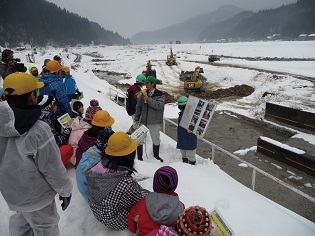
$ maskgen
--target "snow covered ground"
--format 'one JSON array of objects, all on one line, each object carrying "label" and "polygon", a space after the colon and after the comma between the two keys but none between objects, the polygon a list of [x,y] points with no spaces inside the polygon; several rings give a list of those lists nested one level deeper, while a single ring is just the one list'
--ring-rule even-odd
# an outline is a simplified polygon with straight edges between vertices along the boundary
[{"label": "snow covered ground", "polygon": [[[44,49],[38,49],[35,65],[40,69],[45,58],[52,59],[54,55],[60,54],[64,65],[76,67],[71,72],[76,79],[79,88],[85,92],[83,101],[86,109],[90,100],[95,98],[99,101],[102,108],[107,110],[116,121],[112,128],[116,131],[127,131],[132,122],[125,109],[112,101],[109,97],[109,88],[115,88],[106,81],[98,78],[92,73],[93,69],[123,73],[127,73],[132,79],[121,78],[119,82],[132,84],[139,73],[144,70],[147,60],[152,60],[157,73],[157,77],[163,81],[162,90],[181,86],[178,77],[181,70],[192,70],[199,64],[192,61],[207,61],[207,55],[212,54],[247,57],[277,57],[314,58],[315,52],[315,41],[307,42],[262,42],[223,44],[214,44],[172,45],[173,51],[178,57],[178,67],[167,67],[164,62],[169,52],[170,45],[154,45],[70,48],[68,50],[48,48]],[[220,211],[225,219],[236,234],[244,236],[251,235],[259,236],[272,235],[315,235],[315,223],[312,222],[250,190],[236,181],[211,162],[198,156],[197,161],[197,166],[191,166],[180,162],[181,156],[179,150],[176,150],[176,142],[162,133],[161,155],[165,162],[161,163],[153,159],[151,138],[147,138],[145,162],[136,161],[136,168],[140,174],[151,178],[139,182],[143,187],[152,190],[152,178],[156,169],[163,165],[170,165],[176,169],[179,175],[178,194],[186,206],[199,205],[205,207],[210,211],[215,207]],[[263,109],[266,101],[274,102],[287,106],[315,112],[314,100],[315,102],[314,83],[289,76],[279,76],[275,77],[271,74],[250,70],[215,66],[208,64],[203,64],[204,74],[208,81],[214,83],[221,88],[226,88],[241,84],[247,84],[255,88],[255,92],[249,96],[237,100],[219,103],[216,110],[229,110],[252,118],[263,119]],[[131,235],[128,231],[114,232],[110,231],[96,220],[89,208],[77,190],[74,170],[69,168],[68,173],[74,184],[73,196],[70,206],[65,212],[61,211],[60,202],[56,197],[57,206],[61,217],[60,222],[61,235]],[[315,77],[313,62],[271,62],[266,63],[258,61],[254,63],[245,61],[248,65],[268,69],[271,65],[273,71],[288,71],[292,73]],[[8,218],[12,214],[0,194],[0,235],[9,235],[8,226]],[[166,104],[165,116],[169,118],[177,118],[178,111],[176,104]],[[315,145],[315,136],[299,132],[298,136]],[[96,53],[102,56],[104,61],[96,62],[90,62],[92,58],[84,53]],[[25,55],[31,51],[15,53],[15,57],[19,57],[25,62]],[[276,95],[262,98],[262,94],[267,91]],[[76,54],[82,55],[81,62],[74,62]],[[229,59],[230,63],[238,63],[237,60]],[[25,63],[27,67],[32,64]]]}]

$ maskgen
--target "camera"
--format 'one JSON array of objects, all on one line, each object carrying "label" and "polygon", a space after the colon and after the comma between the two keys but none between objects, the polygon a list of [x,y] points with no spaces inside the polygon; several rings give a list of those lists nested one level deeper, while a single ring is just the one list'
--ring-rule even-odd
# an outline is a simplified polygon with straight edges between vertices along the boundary
[{"label": "camera", "polygon": [[7,59],[9,65],[15,69],[16,71],[21,72],[26,72],[27,69],[26,68],[24,65],[24,63],[20,63],[21,61],[22,60],[18,58],[14,58],[12,59]]}]

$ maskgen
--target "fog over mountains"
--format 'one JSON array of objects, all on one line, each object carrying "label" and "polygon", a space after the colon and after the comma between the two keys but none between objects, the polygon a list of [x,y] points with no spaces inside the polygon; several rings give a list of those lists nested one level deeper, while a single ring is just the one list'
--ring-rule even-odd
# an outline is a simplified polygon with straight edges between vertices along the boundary
[{"label": "fog over mountains", "polygon": [[244,41],[265,40],[269,37],[277,36],[277,39],[293,40],[297,39],[300,34],[310,34],[315,33],[315,1],[311,0],[300,0],[296,3],[290,4],[273,9],[263,10],[256,13],[249,11],[245,11],[237,7],[230,5],[223,6],[212,12],[194,17],[186,21],[162,29],[149,32],[142,32],[135,35],[130,39],[132,44],[159,43],[166,43],[178,40],[184,43],[207,42],[217,42],[218,40],[231,41]]}]

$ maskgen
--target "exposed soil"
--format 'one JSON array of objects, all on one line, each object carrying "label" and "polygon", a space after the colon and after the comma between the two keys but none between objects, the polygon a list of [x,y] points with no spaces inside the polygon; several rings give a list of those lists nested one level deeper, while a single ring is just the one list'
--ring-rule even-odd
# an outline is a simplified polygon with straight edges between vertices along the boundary
[{"label": "exposed soil", "polygon": [[[254,88],[245,84],[241,85],[237,85],[233,87],[225,89],[214,89],[218,86],[213,83],[203,83],[204,88],[205,86],[206,92],[202,93],[191,91],[184,91],[182,86],[171,86],[167,85],[160,88],[164,93],[166,97],[166,103],[173,103],[177,102],[178,97],[183,95],[183,94],[188,96],[191,95],[204,99],[215,99],[229,97],[244,97],[249,95],[254,92]],[[122,79],[132,79],[125,73],[119,73],[111,71],[93,70],[94,74],[101,79],[105,79],[111,84],[125,92],[130,86],[130,84],[122,84],[118,82]]]}]

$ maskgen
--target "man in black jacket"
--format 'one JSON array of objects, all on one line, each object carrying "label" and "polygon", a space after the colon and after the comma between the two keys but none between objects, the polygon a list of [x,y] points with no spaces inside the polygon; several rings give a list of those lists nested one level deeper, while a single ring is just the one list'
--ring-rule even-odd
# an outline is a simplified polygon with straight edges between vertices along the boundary
[{"label": "man in black jacket", "polygon": [[0,64],[0,76],[4,79],[10,74],[17,72],[26,72],[27,68],[25,67],[23,63],[19,63],[20,59],[14,59],[13,51],[8,49],[5,49],[2,53],[2,58]]}]

